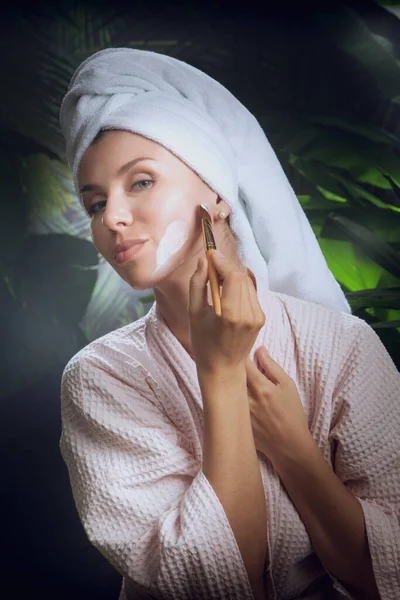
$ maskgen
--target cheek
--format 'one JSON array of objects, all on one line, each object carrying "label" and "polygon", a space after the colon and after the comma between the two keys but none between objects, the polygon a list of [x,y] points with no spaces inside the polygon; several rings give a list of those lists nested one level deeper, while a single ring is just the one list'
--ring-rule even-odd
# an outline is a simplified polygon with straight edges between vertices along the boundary
[{"label": "cheek", "polygon": [[167,228],[158,246],[156,254],[156,268],[153,275],[160,271],[168,263],[171,258],[177,254],[187,241],[189,238],[189,227],[185,220],[175,220]]},{"label": "cheek", "polygon": [[93,243],[97,248],[98,238],[99,240],[98,228],[95,223],[93,219],[90,223],[90,235]]},{"label": "cheek", "polygon": [[94,245],[99,252],[104,256],[104,253],[107,252],[107,238],[104,226],[103,225],[99,226],[99,219],[95,218],[91,221],[90,228],[90,234]]}]

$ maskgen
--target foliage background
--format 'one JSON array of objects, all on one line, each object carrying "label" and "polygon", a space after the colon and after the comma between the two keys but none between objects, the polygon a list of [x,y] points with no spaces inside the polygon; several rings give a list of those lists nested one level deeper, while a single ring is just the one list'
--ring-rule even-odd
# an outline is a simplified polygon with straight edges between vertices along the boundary
[{"label": "foliage background", "polygon": [[[88,342],[145,314],[152,304],[151,289],[141,293],[131,289],[97,253],[90,239],[88,221],[74,193],[58,121],[59,106],[76,66],[89,55],[104,47],[126,46],[170,54],[193,65],[220,81],[257,116],[278,156],[318,238],[327,262],[351,303],[354,312],[374,327],[399,368],[400,354],[400,26],[398,2],[341,2],[272,8],[258,1],[236,6],[206,0],[198,7],[193,4],[60,1],[55,4],[16,5],[2,22],[0,45],[4,86],[0,108],[2,218],[0,222],[0,319],[2,347],[1,400],[4,413],[1,441],[5,463],[3,471],[9,479],[5,500],[9,513],[15,516],[5,538],[10,549],[10,578],[19,573],[21,561],[28,574],[26,591],[59,598],[116,597],[120,579],[86,540],[76,517],[65,471],[58,454],[59,426],[59,386],[62,370],[69,358]],[[57,588],[61,577],[67,581],[62,592]],[[379,4],[391,5],[390,12]]]}]

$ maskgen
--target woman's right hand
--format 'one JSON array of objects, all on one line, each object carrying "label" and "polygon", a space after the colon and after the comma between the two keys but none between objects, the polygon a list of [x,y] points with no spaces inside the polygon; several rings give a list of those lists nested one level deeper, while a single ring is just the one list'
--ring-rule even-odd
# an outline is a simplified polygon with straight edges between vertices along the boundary
[{"label": "woman's right hand", "polygon": [[200,259],[197,268],[190,281],[188,313],[189,313],[191,346],[198,372],[210,375],[229,375],[239,366],[244,367],[247,359],[259,333],[265,322],[265,315],[261,309],[253,282],[247,273],[247,268],[214,253],[212,259],[222,285],[221,298],[221,317],[216,316],[213,307],[209,305],[207,295],[208,265],[206,257]]}]

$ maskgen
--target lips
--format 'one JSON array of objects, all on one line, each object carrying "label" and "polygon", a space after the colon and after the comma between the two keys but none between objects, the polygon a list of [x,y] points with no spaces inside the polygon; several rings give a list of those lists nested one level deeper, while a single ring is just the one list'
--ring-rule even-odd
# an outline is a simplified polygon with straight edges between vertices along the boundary
[{"label": "lips", "polygon": [[148,239],[135,239],[133,240],[127,240],[120,244],[117,244],[115,248],[114,247],[113,257],[116,262],[123,262],[127,259],[128,255],[132,255],[142,247],[147,240]]},{"label": "lips", "polygon": [[138,239],[126,240],[120,244],[117,244],[114,249],[113,257],[116,258],[116,255],[120,252],[127,250],[133,246],[144,242],[147,241],[147,237],[146,239]]}]

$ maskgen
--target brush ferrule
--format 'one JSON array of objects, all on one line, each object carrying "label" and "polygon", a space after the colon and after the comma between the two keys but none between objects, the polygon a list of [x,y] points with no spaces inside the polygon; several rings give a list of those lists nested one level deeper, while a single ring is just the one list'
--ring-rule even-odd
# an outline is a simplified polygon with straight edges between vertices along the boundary
[{"label": "brush ferrule", "polygon": [[216,246],[213,234],[211,223],[206,219],[202,219],[202,221],[204,236],[206,247],[206,252],[210,249],[216,249]]}]

